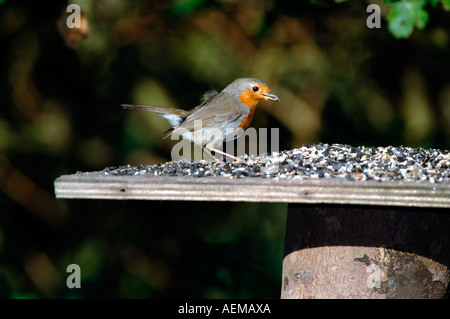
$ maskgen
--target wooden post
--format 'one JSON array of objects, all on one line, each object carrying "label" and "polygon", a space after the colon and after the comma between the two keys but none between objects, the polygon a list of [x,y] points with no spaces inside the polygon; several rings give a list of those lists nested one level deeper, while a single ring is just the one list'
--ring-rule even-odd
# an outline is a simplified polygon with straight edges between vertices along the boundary
[{"label": "wooden post", "polygon": [[107,175],[103,171],[60,176],[55,182],[55,191],[57,198],[83,198],[88,199],[222,201],[269,202],[289,203],[281,291],[281,298],[444,298],[449,286],[450,248],[450,183],[404,182],[348,181],[344,179],[310,179],[302,180],[259,178],[232,178],[218,177],[196,178],[188,176],[119,176]]},{"label": "wooden post", "polygon": [[450,263],[450,214],[442,209],[422,209],[391,207],[336,205],[313,205],[289,204],[283,266],[281,298],[439,298],[443,298],[448,290],[450,277],[449,267]]}]

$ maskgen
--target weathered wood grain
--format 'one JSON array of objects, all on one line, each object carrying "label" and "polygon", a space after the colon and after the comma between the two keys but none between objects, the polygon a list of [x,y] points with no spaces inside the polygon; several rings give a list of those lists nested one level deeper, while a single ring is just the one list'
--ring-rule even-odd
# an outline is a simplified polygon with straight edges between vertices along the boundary
[{"label": "weathered wood grain", "polygon": [[174,176],[117,176],[105,175],[101,172],[91,172],[82,174],[64,175],[55,180],[55,193],[57,198],[112,199],[129,200],[169,200],[192,201],[233,201],[256,202],[305,203],[348,204],[417,207],[431,207],[450,208],[450,183],[407,182],[350,181],[342,179],[314,179],[300,180],[249,178],[234,179],[222,177],[211,177],[197,178],[189,176],[184,177]]},{"label": "weathered wood grain", "polygon": [[288,208],[282,278],[281,298],[297,299],[310,298],[345,298],[354,299],[369,298],[396,299],[425,298],[429,299],[444,298],[447,293],[450,281],[450,251],[447,244],[450,240],[450,215],[437,208],[415,208],[349,205],[319,205],[289,204]]}]

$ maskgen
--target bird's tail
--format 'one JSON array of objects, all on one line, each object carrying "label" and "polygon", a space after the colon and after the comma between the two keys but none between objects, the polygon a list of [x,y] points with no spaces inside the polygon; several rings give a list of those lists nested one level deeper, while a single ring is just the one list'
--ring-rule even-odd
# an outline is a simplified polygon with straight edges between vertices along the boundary
[{"label": "bird's tail", "polygon": [[135,109],[144,110],[156,113],[166,119],[172,126],[174,128],[178,127],[184,120],[189,114],[189,112],[181,109],[166,107],[146,105],[122,104],[121,106],[125,109]]}]

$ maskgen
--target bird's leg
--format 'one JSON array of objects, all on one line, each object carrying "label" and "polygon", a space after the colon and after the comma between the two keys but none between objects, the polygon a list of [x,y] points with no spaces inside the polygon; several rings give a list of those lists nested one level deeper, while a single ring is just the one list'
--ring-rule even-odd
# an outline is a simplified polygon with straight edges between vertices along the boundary
[{"label": "bird's leg", "polygon": [[213,158],[218,162],[221,163],[223,163],[223,161],[219,159],[213,155],[212,155],[211,151],[204,146],[202,146],[203,150],[205,151]]},{"label": "bird's leg", "polygon": [[210,151],[218,152],[219,153],[228,157],[232,158],[236,161],[238,162],[242,162],[244,161],[239,158],[235,156],[222,151],[214,148],[211,148]]}]

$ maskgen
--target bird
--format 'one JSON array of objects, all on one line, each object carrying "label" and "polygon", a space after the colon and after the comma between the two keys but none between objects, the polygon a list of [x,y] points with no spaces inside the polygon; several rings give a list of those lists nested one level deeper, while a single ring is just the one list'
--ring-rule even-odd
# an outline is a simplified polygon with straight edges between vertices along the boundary
[{"label": "bird", "polygon": [[212,152],[222,154],[223,156],[232,158],[237,161],[242,161],[233,155],[223,152],[217,148],[226,140],[236,138],[244,132],[250,125],[258,102],[262,100],[280,101],[279,97],[271,93],[269,87],[263,82],[257,79],[251,78],[238,78],[228,85],[220,92],[213,90],[206,92],[202,97],[199,105],[188,111],[176,108],[150,105],[124,104],[120,105],[125,109],[135,109],[153,112],[166,119],[172,127],[164,133],[166,138],[172,135],[177,136],[179,135],[199,146],[218,162],[223,163],[220,159],[213,155]]}]

